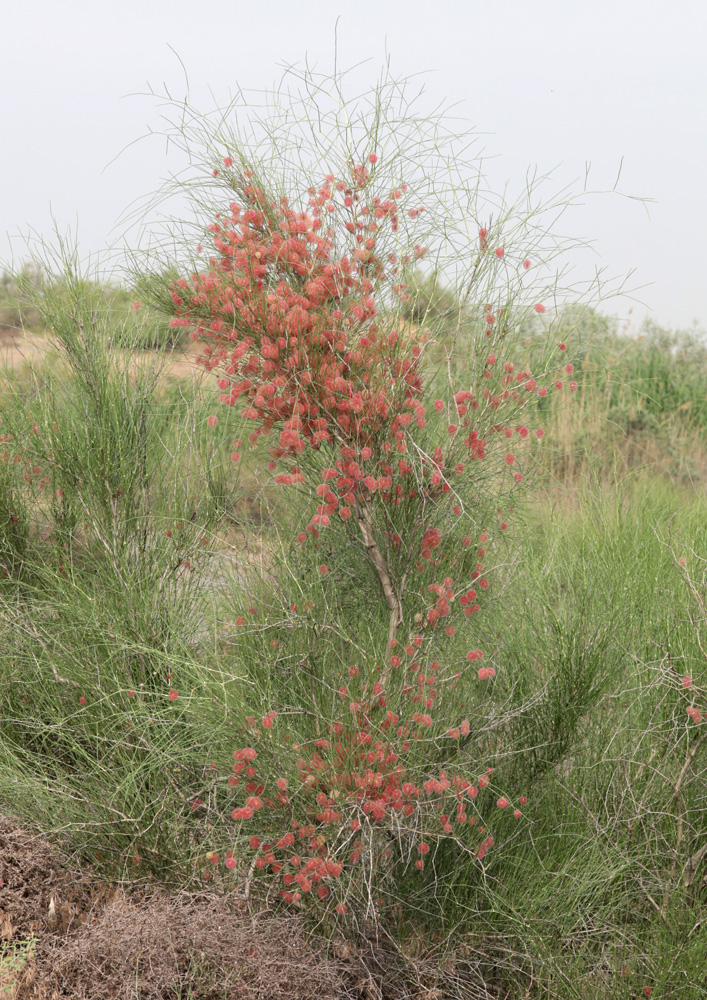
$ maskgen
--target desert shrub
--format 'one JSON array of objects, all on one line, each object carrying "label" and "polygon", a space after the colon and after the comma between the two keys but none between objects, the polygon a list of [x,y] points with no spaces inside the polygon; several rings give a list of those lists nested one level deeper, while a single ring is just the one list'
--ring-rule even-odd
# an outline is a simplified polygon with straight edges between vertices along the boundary
[{"label": "desert shrub", "polygon": [[[191,243],[184,225],[177,227],[181,271],[165,276],[164,261],[145,288],[145,302],[171,311],[171,324],[209,342],[200,361],[216,377],[223,411],[241,422],[231,459],[266,443],[272,480],[290,497],[280,541],[261,580],[235,595],[233,650],[250,694],[224,798],[215,791],[209,813],[214,826],[209,862],[248,873],[249,891],[277,891],[283,900],[366,922],[403,906],[432,914],[439,906],[440,892],[466,892],[456,878],[462,859],[471,858],[483,879],[483,860],[497,839],[516,838],[523,823],[524,789],[493,766],[505,741],[497,720],[516,685],[511,671],[501,670],[496,636],[485,627],[483,612],[495,597],[494,579],[514,505],[524,490],[544,433],[537,425],[539,403],[551,394],[577,389],[565,346],[548,337],[533,367],[516,363],[514,352],[529,316],[546,313],[541,293],[561,295],[546,271],[557,245],[543,240],[539,208],[518,218],[503,204],[494,225],[485,224],[477,187],[443,180],[457,140],[444,121],[397,114],[392,84],[376,93],[372,106],[345,107],[338,92],[327,105],[324,84],[297,105],[303,128],[276,110],[252,126],[257,142],[188,108],[170,137],[187,148],[197,172],[189,187],[198,220]],[[451,284],[440,306],[434,278],[413,269],[429,258]],[[465,319],[450,337],[448,303]],[[318,115],[318,130],[309,133],[306,115]],[[444,364],[433,348],[445,339]]]},{"label": "desert shrub", "polygon": [[40,327],[40,318],[38,312],[32,306],[31,295],[27,292],[28,287],[35,290],[41,285],[44,276],[39,268],[33,263],[26,263],[19,271],[19,279],[9,271],[4,270],[0,276],[0,327],[16,332],[26,329],[38,331]]},{"label": "desert shrub", "polygon": [[[214,530],[225,517],[239,519],[238,472],[224,447],[224,440],[208,423],[212,402],[202,397],[197,382],[166,391],[161,376],[164,360],[119,348],[127,339],[79,269],[75,255],[50,259],[57,275],[64,266],[64,278],[42,288],[35,301],[45,323],[53,329],[58,349],[55,360],[22,375],[5,373],[1,397],[0,610],[2,706],[2,757],[9,783],[0,794],[17,805],[17,781],[38,782],[23,804],[33,819],[55,813],[53,789],[60,787],[78,830],[96,808],[121,819],[108,838],[97,830],[91,849],[103,849],[114,871],[135,853],[133,819],[146,809],[157,819],[173,786],[172,724],[161,730],[159,705],[166,708],[175,664],[193,665],[195,641],[203,624],[203,585],[209,575],[196,573],[200,565],[208,566]],[[157,869],[172,852],[169,825],[139,844]],[[105,748],[99,768],[113,767],[113,793],[106,797],[89,761],[98,745]],[[125,717],[138,700],[141,706],[134,721]],[[133,745],[122,737],[146,729]],[[80,723],[75,712],[88,711]]]}]

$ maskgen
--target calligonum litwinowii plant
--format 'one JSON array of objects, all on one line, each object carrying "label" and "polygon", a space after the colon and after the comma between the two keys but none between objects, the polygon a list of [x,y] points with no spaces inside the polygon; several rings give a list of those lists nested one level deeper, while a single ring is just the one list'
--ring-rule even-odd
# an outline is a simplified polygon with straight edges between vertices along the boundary
[{"label": "calligonum litwinowii plant", "polygon": [[[441,156],[427,148],[417,164],[404,148],[400,130],[379,93],[373,121],[334,111],[326,141],[315,131],[311,171],[270,158],[232,133],[209,133],[201,169],[208,173],[209,197],[196,200],[210,218],[183,255],[189,261],[154,292],[173,323],[206,344],[200,362],[215,377],[224,418],[244,427],[234,439],[232,461],[240,463],[245,445],[266,450],[271,481],[293,497],[288,569],[270,576],[267,598],[254,605],[246,587],[236,620],[235,654],[244,665],[255,655],[269,679],[233,750],[227,867],[260,876],[286,902],[373,915],[395,895],[396,876],[408,870],[434,879],[435,858],[451,848],[482,861],[493,845],[496,824],[523,823],[524,796],[503,793],[485,756],[499,753],[497,682],[511,688],[497,638],[484,632],[482,611],[494,588],[494,546],[503,541],[515,493],[524,488],[544,431],[537,423],[544,398],[576,387],[563,343],[548,343],[538,371],[518,362],[512,351],[529,319],[548,309],[528,276],[549,258],[527,216],[514,230],[509,212],[481,223],[468,188],[440,185]],[[429,260],[454,288],[458,309],[452,324],[419,307],[417,270]],[[215,844],[210,863],[223,857]]]}]

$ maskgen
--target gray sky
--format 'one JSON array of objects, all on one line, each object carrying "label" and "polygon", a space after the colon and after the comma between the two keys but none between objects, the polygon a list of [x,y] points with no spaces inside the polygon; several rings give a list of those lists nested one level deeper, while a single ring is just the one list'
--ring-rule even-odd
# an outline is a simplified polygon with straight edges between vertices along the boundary
[{"label": "gray sky", "polygon": [[[119,0],[37,0],[24,4],[5,2],[0,14],[3,41],[0,65],[0,262],[27,256],[20,234],[33,230],[51,239],[52,213],[60,228],[76,227],[82,253],[103,249],[121,212],[136,199],[157,189],[171,165],[163,143],[154,138],[121,150],[160,123],[156,99],[135,95],[167,86],[176,97],[185,95],[184,73],[174,51],[186,66],[194,101],[205,109],[226,101],[237,88],[270,87],[285,64],[309,59],[324,71],[333,67],[335,21],[339,15],[338,60],[344,68],[367,58],[372,85],[388,51],[393,75],[404,77],[426,69],[425,87],[432,100],[459,103],[458,111],[483,134],[486,153],[495,156],[489,176],[499,188],[506,179],[519,188],[530,165],[542,173],[557,167],[557,185],[584,177],[586,163],[591,162],[590,187],[611,189],[623,158],[620,191],[655,200],[647,208],[639,202],[607,194],[571,211],[572,235],[595,241],[598,264],[617,276],[636,269],[630,283],[642,303],[633,305],[636,322],[647,312],[666,326],[707,325],[707,253],[702,245],[707,228],[707,58],[707,6],[703,0],[416,0],[249,0]],[[625,317],[632,303],[623,298],[603,307]]]}]

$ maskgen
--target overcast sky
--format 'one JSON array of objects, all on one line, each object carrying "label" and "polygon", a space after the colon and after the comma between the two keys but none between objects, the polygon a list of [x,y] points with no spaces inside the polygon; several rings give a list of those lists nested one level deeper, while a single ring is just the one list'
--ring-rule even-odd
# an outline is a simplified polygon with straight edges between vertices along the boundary
[{"label": "overcast sky", "polygon": [[[702,0],[390,0],[201,0],[189,3],[184,0],[35,0],[26,4],[4,2],[0,18],[3,40],[0,67],[0,262],[27,255],[19,235],[32,230],[51,239],[52,213],[60,228],[77,228],[81,252],[98,251],[115,238],[114,223],[131,202],[155,190],[173,165],[157,138],[128,146],[160,123],[156,99],[138,95],[166,85],[175,96],[185,95],[183,62],[189,76],[192,98],[204,108],[226,102],[238,86],[256,89],[271,86],[285,64],[309,59],[326,72],[332,67],[337,16],[339,67],[367,60],[373,86],[388,52],[393,75],[404,77],[422,70],[430,100],[449,102],[481,132],[495,182],[521,186],[529,165],[543,173],[557,167],[557,185],[584,177],[586,163],[591,163],[591,187],[612,188],[622,160],[620,191],[654,201],[650,204],[607,194],[572,213],[573,235],[595,241],[597,263],[618,277],[636,269],[630,282],[642,304],[633,304],[636,322],[646,313],[668,326],[707,325],[707,251],[703,246],[707,229],[707,4]],[[603,307],[625,317],[632,303],[622,298]]]}]

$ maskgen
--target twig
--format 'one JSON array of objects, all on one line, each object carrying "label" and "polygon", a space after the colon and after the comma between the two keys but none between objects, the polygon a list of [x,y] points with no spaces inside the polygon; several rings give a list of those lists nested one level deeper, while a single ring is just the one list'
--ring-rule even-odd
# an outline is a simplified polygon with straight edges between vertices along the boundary
[{"label": "twig", "polygon": [[660,912],[665,921],[675,875],[680,847],[683,839],[684,821],[680,800],[680,791],[690,766],[699,749],[707,740],[707,734],[703,734],[693,747],[688,750],[685,761],[673,789],[673,799],[678,813],[677,824],[677,835],[668,883],[664,895]]}]

